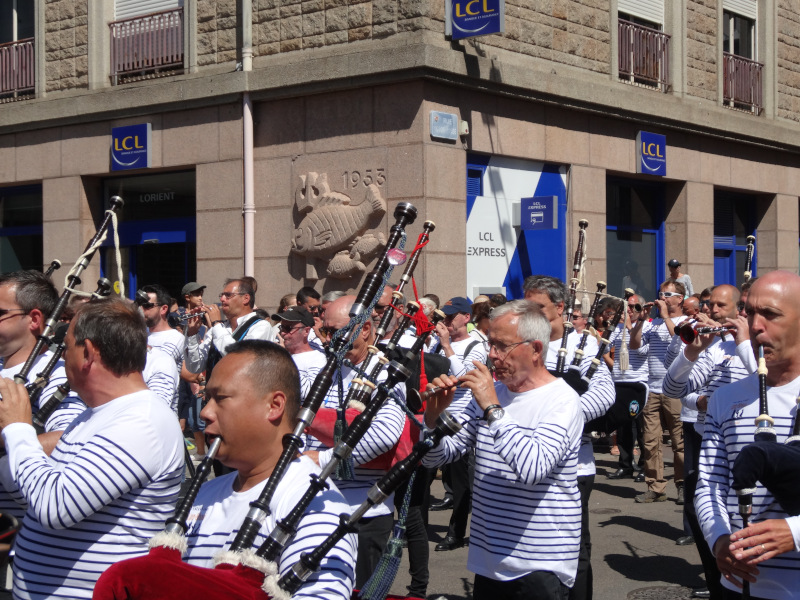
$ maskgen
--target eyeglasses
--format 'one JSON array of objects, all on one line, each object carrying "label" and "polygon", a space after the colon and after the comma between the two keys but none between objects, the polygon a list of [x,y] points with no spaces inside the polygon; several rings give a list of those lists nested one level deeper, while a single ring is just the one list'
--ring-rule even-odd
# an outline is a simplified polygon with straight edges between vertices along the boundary
[{"label": "eyeglasses", "polygon": [[662,298],[668,298],[676,296],[680,296],[682,297],[683,295],[677,292],[665,292],[661,291],[663,292],[659,292],[659,297]]},{"label": "eyeglasses", "polygon": [[740,312],[744,310],[746,305],[745,302],[739,301],[736,306],[738,312],[739,311]]},{"label": "eyeglasses", "polygon": [[7,314],[16,311],[22,311],[23,315],[28,313],[23,309],[19,308],[15,308],[13,309],[0,309],[0,318],[5,316]]},{"label": "eyeglasses", "polygon": [[332,338],[340,329],[341,328],[329,327],[324,326],[319,328],[319,331],[324,335],[329,338]]},{"label": "eyeglasses", "polygon": [[219,294],[219,298],[220,300],[225,299],[229,299],[234,296],[242,295],[246,294],[242,292],[223,292]]},{"label": "eyeglasses", "polygon": [[699,303],[700,307],[707,306],[711,305],[709,300],[701,300]]},{"label": "eyeglasses", "polygon": [[301,324],[296,327],[295,328],[295,324],[286,323],[282,323],[278,326],[281,333],[288,334],[303,328],[303,325]]},{"label": "eyeglasses", "polygon": [[151,302],[146,302],[148,303],[143,303],[139,305],[144,309],[151,309],[156,306],[156,304]]},{"label": "eyeglasses", "polygon": [[382,313],[386,310],[387,306],[385,305],[377,304],[372,308],[378,313]]},{"label": "eyeglasses", "polygon": [[490,342],[489,345],[490,353],[493,348],[498,358],[504,359],[518,346],[531,342],[533,340],[527,340],[519,342],[513,344],[507,345],[495,342]]}]

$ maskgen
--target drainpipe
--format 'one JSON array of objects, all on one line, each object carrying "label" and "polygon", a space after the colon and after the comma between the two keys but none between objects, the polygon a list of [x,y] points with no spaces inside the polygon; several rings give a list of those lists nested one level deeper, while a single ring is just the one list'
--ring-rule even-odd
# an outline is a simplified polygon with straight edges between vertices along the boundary
[{"label": "drainpipe", "polygon": [[[244,92],[243,97],[243,191],[244,261],[244,275],[249,276],[255,276],[254,262],[255,215],[254,186],[253,115],[252,103],[248,92]],[[252,70],[252,0],[242,0],[242,69],[245,74]]]}]

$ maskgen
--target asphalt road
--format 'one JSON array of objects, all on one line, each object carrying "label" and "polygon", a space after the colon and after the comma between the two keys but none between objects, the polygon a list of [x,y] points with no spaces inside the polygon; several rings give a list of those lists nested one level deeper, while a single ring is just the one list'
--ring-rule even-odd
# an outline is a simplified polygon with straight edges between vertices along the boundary
[{"label": "asphalt road", "polygon": [[[596,453],[597,474],[590,500],[590,519],[595,600],[668,600],[689,598],[692,589],[705,586],[699,559],[695,546],[677,546],[674,541],[683,535],[682,508],[674,503],[676,492],[672,481],[672,454],[669,448],[665,449],[666,472],[669,479],[667,503],[636,504],[633,497],[646,491],[646,485],[634,483],[632,479],[620,481],[607,479],[605,475],[617,469],[617,458],[609,454],[606,447],[597,446]],[[428,599],[471,600],[473,575],[466,570],[468,548],[445,552],[435,552],[434,547],[446,534],[450,511],[430,513],[429,522],[430,558],[430,577]],[[403,596],[410,581],[405,554],[391,593]],[[441,482],[437,479],[432,486],[432,494],[441,499],[443,492]]]}]

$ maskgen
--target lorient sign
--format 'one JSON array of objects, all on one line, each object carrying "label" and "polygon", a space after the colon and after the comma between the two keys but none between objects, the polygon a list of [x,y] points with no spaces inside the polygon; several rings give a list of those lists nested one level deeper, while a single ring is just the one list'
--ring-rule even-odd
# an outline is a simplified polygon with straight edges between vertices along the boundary
[{"label": "lorient sign", "polygon": [[446,0],[446,34],[451,36],[454,40],[504,32],[505,28],[504,17],[504,0]]},{"label": "lorient sign", "polygon": [[112,171],[147,168],[151,167],[151,123],[112,128],[111,166]]},{"label": "lorient sign", "polygon": [[636,138],[637,150],[637,173],[661,176],[666,176],[666,148],[666,136],[655,134],[643,131],[639,131]]}]

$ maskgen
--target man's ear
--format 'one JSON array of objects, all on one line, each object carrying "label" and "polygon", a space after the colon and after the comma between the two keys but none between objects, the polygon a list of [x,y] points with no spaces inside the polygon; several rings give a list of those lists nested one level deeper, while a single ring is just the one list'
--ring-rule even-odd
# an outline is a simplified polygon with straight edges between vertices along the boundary
[{"label": "man's ear", "polygon": [[272,422],[278,421],[285,413],[287,403],[287,399],[284,392],[279,390],[270,393],[268,400],[267,413],[267,419]]},{"label": "man's ear", "polygon": [[86,369],[95,362],[100,363],[102,362],[100,357],[99,350],[95,344],[90,339],[85,339],[82,346],[83,350],[84,362],[83,368]]},{"label": "man's ear", "polygon": [[30,327],[31,331],[37,335],[41,334],[44,329],[44,325],[46,320],[46,317],[39,308],[35,308],[28,313],[28,315],[30,318]]},{"label": "man's ear", "polygon": [[365,322],[361,331],[361,335],[364,339],[368,340],[372,340],[372,333],[371,331],[372,327],[372,323],[371,319],[367,319]]},{"label": "man's ear", "polygon": [[555,305],[557,312],[558,315],[561,316],[563,315],[565,303],[563,302],[559,302],[555,304]]}]

